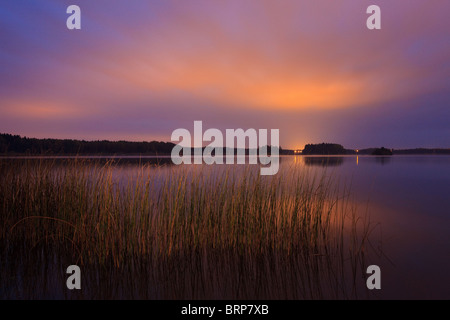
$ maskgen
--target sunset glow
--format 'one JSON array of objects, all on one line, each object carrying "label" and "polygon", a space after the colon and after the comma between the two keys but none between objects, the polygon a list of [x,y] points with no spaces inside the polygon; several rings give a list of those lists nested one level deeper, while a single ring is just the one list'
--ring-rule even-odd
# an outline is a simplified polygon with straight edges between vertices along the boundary
[{"label": "sunset glow", "polygon": [[328,1],[283,1],[283,5],[276,5],[271,1],[231,1],[223,2],[191,1],[187,4],[176,1],[159,1],[116,4],[109,10],[103,10],[103,2],[78,1],[83,11],[83,29],[71,32],[65,28],[65,2],[49,1],[24,7],[17,1],[7,1],[0,14],[3,45],[0,50],[2,61],[0,95],[1,126],[3,132],[40,137],[55,137],[148,140],[159,138],[167,140],[174,129],[199,120],[217,128],[250,127],[280,128],[281,145],[294,148],[298,140],[310,142],[335,141],[350,147],[388,144],[393,147],[430,146],[445,146],[449,144],[449,101],[448,32],[450,28],[445,9],[449,5],[440,1],[410,1],[406,8],[401,1],[383,2],[383,28],[374,32],[365,28],[366,4],[348,0],[337,3]]}]

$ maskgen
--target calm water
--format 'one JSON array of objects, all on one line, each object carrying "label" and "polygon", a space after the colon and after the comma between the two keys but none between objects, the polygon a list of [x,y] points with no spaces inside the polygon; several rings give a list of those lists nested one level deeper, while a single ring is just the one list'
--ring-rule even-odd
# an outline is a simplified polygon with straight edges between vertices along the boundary
[{"label": "calm water", "polygon": [[337,157],[328,159],[315,157],[307,158],[299,157],[293,160],[309,165],[319,166],[329,164],[337,175],[352,180],[352,192],[358,202],[367,203],[372,221],[379,222],[382,235],[383,251],[391,261],[382,258],[379,265],[382,272],[382,289],[378,295],[383,298],[450,298],[450,226],[450,156],[422,156],[360,157]]},{"label": "calm water", "polygon": [[[377,258],[372,262],[380,266],[382,274],[382,288],[374,295],[379,298],[399,298],[404,299],[427,298],[450,299],[450,212],[450,156],[408,156],[374,157],[370,156],[322,157],[289,156],[281,158],[280,172],[295,165],[298,170],[306,170],[310,173],[324,171],[330,173],[342,184],[351,185],[351,199],[361,208],[366,208],[375,227],[373,234],[381,241],[383,256]],[[128,158],[121,160],[122,164],[116,174],[117,179],[126,179],[137,174],[137,166],[143,163],[162,165],[172,168],[170,158],[159,159],[149,158],[134,159]],[[134,282],[125,279],[121,285],[117,284],[118,288],[108,288],[114,298],[114,290],[127,290],[126,285]],[[55,279],[55,287],[64,283],[65,274],[60,271]],[[195,166],[195,170],[210,170],[209,166]],[[52,260],[51,253],[42,252],[43,257]],[[98,286],[102,286],[102,281],[96,278]],[[19,264],[18,269],[27,267]],[[17,281],[26,281],[26,279],[17,279]]]},{"label": "calm water", "polygon": [[341,157],[297,156],[281,157],[280,172],[295,164],[299,169],[308,168],[315,172],[325,170],[335,176],[343,184],[351,184],[352,199],[362,208],[367,206],[372,222],[379,225],[374,229],[374,235],[381,237],[382,249],[385,256],[380,258],[378,263],[382,272],[382,290],[376,295],[380,298],[399,298],[403,299],[428,298],[450,298],[450,225],[450,156],[394,156],[390,157],[356,156]]}]

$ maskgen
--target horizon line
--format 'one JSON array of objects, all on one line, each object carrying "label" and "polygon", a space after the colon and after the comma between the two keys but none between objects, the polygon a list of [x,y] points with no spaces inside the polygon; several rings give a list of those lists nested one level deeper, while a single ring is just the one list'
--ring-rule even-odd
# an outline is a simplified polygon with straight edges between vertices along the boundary
[{"label": "horizon line", "polygon": [[[51,138],[53,137],[40,138],[17,134],[2,132],[0,132],[0,136],[3,135],[17,136],[24,139],[49,140],[66,140],[86,142],[119,142],[142,143],[149,143],[153,142],[164,143],[170,143],[176,145],[173,141],[155,140],[128,140],[120,139],[116,140],[108,139],[94,139],[72,138]],[[280,144],[279,148],[288,151],[294,151],[303,150],[306,145],[334,144],[338,144],[343,146],[347,150],[363,150],[375,148],[383,148],[394,150],[404,150],[427,149],[439,149],[450,150],[450,147],[445,147],[441,146],[437,147],[426,147],[422,146],[410,147],[401,147],[393,148],[382,146],[378,146],[349,148],[345,147],[342,143],[332,142],[325,142],[309,142],[304,145],[303,149],[295,148],[283,148]],[[196,147],[191,146],[192,149],[195,149]],[[249,148],[245,148],[245,150],[249,150]],[[206,148],[203,145],[202,148]],[[225,145],[223,148],[227,148]],[[269,147],[271,145],[266,145]]]}]

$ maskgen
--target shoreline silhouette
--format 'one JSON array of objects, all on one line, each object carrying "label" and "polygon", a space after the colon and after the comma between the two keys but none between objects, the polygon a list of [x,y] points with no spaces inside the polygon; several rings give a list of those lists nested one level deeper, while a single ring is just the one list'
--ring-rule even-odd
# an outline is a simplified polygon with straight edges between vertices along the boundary
[{"label": "shoreline silhouette", "polygon": [[[87,155],[96,156],[100,155],[104,156],[119,155],[128,156],[133,155],[138,156],[142,155],[153,156],[170,156],[172,150],[175,144],[171,142],[157,141],[144,141],[140,142],[121,140],[116,141],[104,140],[93,140],[61,139],[47,138],[41,139],[9,134],[5,133],[0,133],[0,156],[30,156],[34,155],[47,156],[64,156]],[[374,147],[362,149],[347,149],[340,144],[332,143],[321,143],[319,144],[307,144],[303,150],[287,149],[280,147],[279,152],[280,155],[319,155],[323,156],[332,155],[424,155],[450,155],[450,148],[416,148],[396,149],[381,147]],[[249,149],[245,149],[245,154],[249,154]]]}]

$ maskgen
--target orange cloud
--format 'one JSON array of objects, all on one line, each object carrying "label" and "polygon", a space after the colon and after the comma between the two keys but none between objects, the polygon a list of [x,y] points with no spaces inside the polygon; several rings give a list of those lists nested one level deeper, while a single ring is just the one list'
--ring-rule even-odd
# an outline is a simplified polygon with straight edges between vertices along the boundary
[{"label": "orange cloud", "polygon": [[27,99],[28,100],[20,99],[10,99],[6,101],[2,101],[2,112],[5,117],[16,117],[26,119],[26,118],[41,119],[64,119],[78,117],[86,115],[86,110],[69,104],[66,102],[61,102],[47,101]]},{"label": "orange cloud", "polygon": [[[111,94],[136,98],[151,93],[163,100],[176,91],[182,91],[212,105],[252,109],[331,109],[352,107],[376,103],[404,96],[411,93],[410,87],[402,88],[400,84],[417,77],[419,71],[410,68],[399,52],[386,56],[379,44],[395,45],[395,37],[382,34],[374,35],[372,41],[365,40],[366,34],[358,28],[347,30],[346,38],[337,38],[331,27],[323,27],[319,22],[316,37],[320,37],[320,41],[308,34],[295,31],[287,21],[296,21],[292,16],[292,9],[274,6],[269,2],[265,2],[255,14],[268,25],[254,25],[236,18],[242,27],[239,34],[231,33],[221,21],[211,17],[200,19],[194,15],[175,13],[168,19],[172,24],[158,26],[158,32],[139,33],[129,29],[129,38],[134,40],[125,48],[111,46],[104,49],[105,62],[101,65],[89,65],[89,70],[96,70],[116,81]],[[318,14],[334,17],[335,13],[324,10],[332,7],[323,3],[318,7],[307,8]],[[364,46],[352,48],[362,42]],[[297,7],[296,13],[304,12]],[[292,7],[295,2],[289,2]],[[375,60],[378,65],[372,64]]]}]

